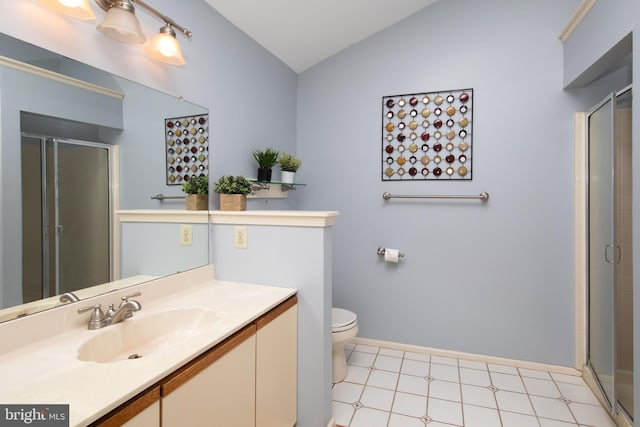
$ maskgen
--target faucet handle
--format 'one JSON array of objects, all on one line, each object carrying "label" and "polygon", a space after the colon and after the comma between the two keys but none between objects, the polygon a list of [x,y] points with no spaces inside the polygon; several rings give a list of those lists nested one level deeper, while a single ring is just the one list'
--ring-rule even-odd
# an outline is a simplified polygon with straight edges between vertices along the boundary
[{"label": "faucet handle", "polygon": [[79,314],[81,314],[91,310],[93,310],[88,325],[88,329],[92,330],[94,329],[98,329],[105,326],[109,324],[109,319],[105,316],[100,304],[95,305],[82,308],[77,310]]},{"label": "faucet handle", "polygon": [[141,296],[141,292],[135,292],[131,294],[124,296],[121,297],[121,302],[119,306],[120,307],[121,307],[128,302],[129,299],[134,297]]},{"label": "faucet handle", "polygon": [[132,294],[121,297],[122,302],[127,302],[128,300],[129,299],[134,297],[141,296],[141,292],[137,291],[139,292],[135,292]]}]

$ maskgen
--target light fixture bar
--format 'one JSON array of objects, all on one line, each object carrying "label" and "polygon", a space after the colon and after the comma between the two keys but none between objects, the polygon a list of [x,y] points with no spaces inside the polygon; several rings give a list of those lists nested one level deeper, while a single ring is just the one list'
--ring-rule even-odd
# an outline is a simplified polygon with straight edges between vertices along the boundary
[{"label": "light fixture bar", "polygon": [[[158,11],[141,0],[129,0],[132,2],[146,10],[149,13],[157,17],[179,31],[188,38],[192,38],[192,33],[191,31],[176,23],[174,20]],[[95,0],[96,4],[102,9],[106,12],[113,6],[114,2],[113,0]]]}]

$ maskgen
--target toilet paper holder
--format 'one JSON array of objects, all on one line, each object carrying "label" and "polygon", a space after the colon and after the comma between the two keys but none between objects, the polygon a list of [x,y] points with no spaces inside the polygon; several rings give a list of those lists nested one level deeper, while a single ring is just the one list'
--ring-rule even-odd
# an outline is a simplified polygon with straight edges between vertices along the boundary
[{"label": "toilet paper holder", "polygon": [[[384,247],[379,247],[377,250],[377,254],[380,256],[384,256],[386,251],[386,248]],[[405,254],[401,252],[399,252],[398,256],[401,257],[405,257]]]}]

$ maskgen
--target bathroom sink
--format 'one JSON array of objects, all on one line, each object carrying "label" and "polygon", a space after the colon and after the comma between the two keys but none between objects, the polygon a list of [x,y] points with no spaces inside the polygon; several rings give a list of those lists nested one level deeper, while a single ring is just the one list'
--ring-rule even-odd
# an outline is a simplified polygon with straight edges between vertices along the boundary
[{"label": "bathroom sink", "polygon": [[97,335],[84,342],[79,349],[77,357],[82,361],[105,363],[115,362],[130,359],[138,359],[151,354],[164,351],[169,351],[176,346],[180,346],[210,329],[219,319],[215,311],[200,309],[176,309],[159,312],[142,317],[133,317],[118,324],[109,326],[97,332]]}]

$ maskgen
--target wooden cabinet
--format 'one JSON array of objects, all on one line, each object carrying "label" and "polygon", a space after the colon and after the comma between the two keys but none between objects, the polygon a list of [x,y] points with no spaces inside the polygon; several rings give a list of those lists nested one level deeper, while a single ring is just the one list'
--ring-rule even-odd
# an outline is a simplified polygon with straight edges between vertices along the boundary
[{"label": "wooden cabinet", "polygon": [[286,427],[295,425],[297,416],[297,299],[295,295],[205,353],[171,374],[152,387],[97,421],[91,426],[102,427],[122,426],[131,427],[146,427],[157,426],[168,427],[197,426],[216,427]]},{"label": "wooden cabinet", "polygon": [[256,365],[256,427],[282,427],[295,425],[297,418],[297,310],[296,299],[292,298],[257,320]]}]

